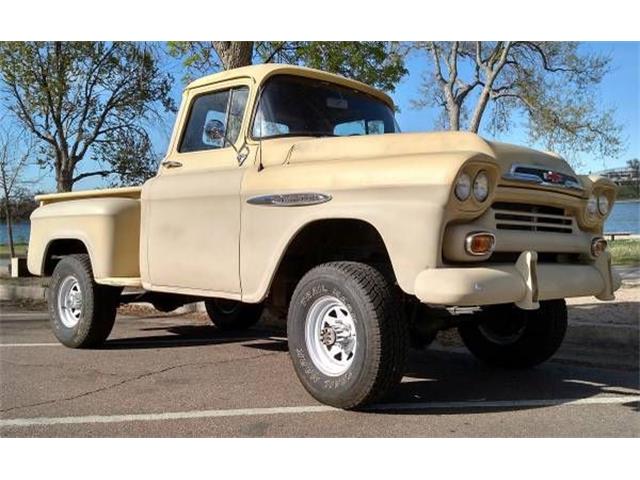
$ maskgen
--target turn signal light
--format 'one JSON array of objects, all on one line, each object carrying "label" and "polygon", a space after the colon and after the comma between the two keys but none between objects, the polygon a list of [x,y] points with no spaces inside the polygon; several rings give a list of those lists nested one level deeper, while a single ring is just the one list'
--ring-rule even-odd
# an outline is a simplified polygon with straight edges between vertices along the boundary
[{"label": "turn signal light", "polygon": [[607,241],[601,237],[597,237],[592,240],[591,247],[591,253],[593,257],[597,257],[599,256],[606,250],[607,246]]},{"label": "turn signal light", "polygon": [[488,232],[476,232],[468,235],[465,239],[465,251],[471,255],[478,256],[488,255],[493,252],[495,245],[495,236]]}]

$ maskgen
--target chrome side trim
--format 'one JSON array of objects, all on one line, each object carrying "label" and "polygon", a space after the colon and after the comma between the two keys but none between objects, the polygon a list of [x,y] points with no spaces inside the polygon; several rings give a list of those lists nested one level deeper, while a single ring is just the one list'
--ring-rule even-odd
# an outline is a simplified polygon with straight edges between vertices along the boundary
[{"label": "chrome side trim", "polygon": [[257,196],[247,199],[248,204],[264,206],[291,207],[316,205],[328,202],[332,199],[331,195],[321,193],[309,192],[301,192],[303,193],[271,194]]}]

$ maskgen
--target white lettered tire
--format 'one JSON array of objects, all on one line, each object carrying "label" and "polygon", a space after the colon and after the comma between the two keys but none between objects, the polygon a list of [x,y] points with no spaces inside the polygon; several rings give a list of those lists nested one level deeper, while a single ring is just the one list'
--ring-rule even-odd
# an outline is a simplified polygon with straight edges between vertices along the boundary
[{"label": "white lettered tire", "polygon": [[351,409],[381,400],[400,380],[404,371],[407,354],[407,328],[398,310],[390,285],[380,272],[369,265],[353,262],[333,262],[320,265],[310,270],[299,282],[290,302],[287,325],[290,355],[296,372],[302,384],[313,397],[326,404],[340,408]]}]

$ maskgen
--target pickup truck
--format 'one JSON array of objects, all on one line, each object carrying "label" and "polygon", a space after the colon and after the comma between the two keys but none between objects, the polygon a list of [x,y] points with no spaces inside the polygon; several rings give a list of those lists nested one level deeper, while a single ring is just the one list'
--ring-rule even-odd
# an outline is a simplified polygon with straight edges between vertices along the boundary
[{"label": "pickup truck", "polygon": [[601,229],[616,197],[616,186],[607,178],[577,175],[565,160],[556,154],[490,141],[467,132],[400,133],[391,98],[370,86],[325,72],[293,66],[271,64],[240,68],[200,78],[186,87],[167,152],[156,175],[139,187],[41,195],[32,217],[27,266],[33,275],[51,276],[48,301],[51,326],[60,343],[73,348],[97,347],[109,337],[119,304],[133,298],[122,289],[138,289],[134,299],[148,301],[165,312],[190,302],[203,301],[212,322],[221,329],[244,329],[256,323],[266,307],[286,316],[290,357],[300,381],[313,397],[326,404],[349,409],[381,400],[401,379],[409,346],[426,346],[440,329],[457,328],[470,352],[487,364],[513,368],[533,367],[551,357],[561,345],[567,326],[566,297],[590,296],[609,301],[621,282],[612,271]]}]

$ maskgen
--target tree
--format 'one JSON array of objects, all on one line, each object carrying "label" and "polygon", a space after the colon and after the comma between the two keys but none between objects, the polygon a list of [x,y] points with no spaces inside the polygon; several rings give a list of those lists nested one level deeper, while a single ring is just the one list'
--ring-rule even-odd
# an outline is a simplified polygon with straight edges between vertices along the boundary
[{"label": "tree", "polygon": [[521,115],[526,119],[531,141],[543,141],[548,149],[556,149],[568,154],[594,151],[605,157],[615,156],[621,147],[620,128],[614,121],[613,110],[599,109],[595,89],[609,70],[610,59],[606,56],[581,53],[577,42],[535,42],[515,41],[511,42],[427,42],[413,46],[427,54],[428,68],[422,88],[422,97],[414,103],[419,107],[432,106],[442,109],[441,126],[453,130],[466,130],[478,133],[485,124],[492,133],[507,132],[516,116]]},{"label": "tree", "polygon": [[[146,124],[158,118],[160,110],[176,110],[169,96],[172,78],[160,70],[154,47],[130,42],[0,42],[0,74],[10,109],[24,126],[39,142],[40,150],[38,158],[40,165],[54,168],[58,191],[70,191],[76,182],[87,177],[115,175],[121,179],[142,181],[152,171],[154,160]],[[87,157],[96,160],[101,167],[96,170],[79,172],[79,166]]]},{"label": "tree", "polygon": [[7,235],[11,258],[15,256],[15,251],[13,231],[13,204],[15,199],[23,194],[26,184],[31,182],[25,178],[25,169],[31,162],[34,149],[34,144],[25,132],[20,132],[4,127],[5,121],[4,115],[0,120],[0,188],[2,192],[2,199],[3,215],[6,223]]},{"label": "tree", "polygon": [[168,49],[171,56],[183,58],[183,63],[191,72],[199,74],[254,64],[276,62],[303,65],[332,72],[370,84],[386,90],[393,90],[398,81],[407,73],[404,63],[404,57],[395,44],[388,42],[293,42],[282,41],[261,42],[169,42]]}]

